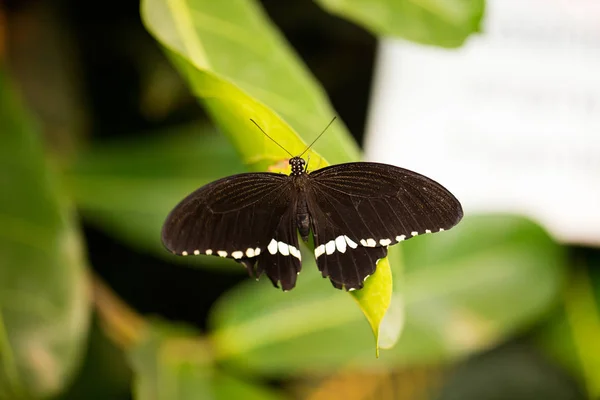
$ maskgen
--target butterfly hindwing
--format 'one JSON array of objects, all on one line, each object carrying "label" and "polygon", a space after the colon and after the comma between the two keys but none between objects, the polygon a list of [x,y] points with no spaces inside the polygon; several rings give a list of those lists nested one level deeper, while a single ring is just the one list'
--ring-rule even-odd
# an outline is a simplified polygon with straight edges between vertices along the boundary
[{"label": "butterfly hindwing", "polygon": [[377,261],[387,255],[387,247],[364,247],[346,235],[349,226],[341,226],[330,223],[327,215],[321,211],[317,204],[308,202],[311,211],[312,229],[315,247],[315,256],[318,267],[324,277],[328,277],[334,286],[339,289],[345,288],[349,290],[362,288],[364,280],[375,272]]},{"label": "butterfly hindwing", "polygon": [[[299,270],[299,260],[290,253],[291,245],[298,249],[298,240],[294,224],[295,204],[293,186],[288,176],[274,173],[248,173],[227,177],[211,183],[195,191],[179,203],[168,216],[162,230],[162,240],[167,249],[178,255],[210,255],[231,258],[243,264],[252,276],[256,266],[256,277],[264,270],[276,286],[280,280],[284,289],[294,287],[296,274]],[[269,251],[274,246],[268,247],[274,240],[281,243],[274,254]],[[289,256],[284,255],[286,248],[282,245],[286,243]]]},{"label": "butterfly hindwing", "polygon": [[[374,272],[376,261],[387,254],[387,247],[420,234],[436,232],[450,228],[460,221],[463,215],[461,205],[451,193],[438,183],[426,177],[408,170],[384,164],[362,162],[334,165],[310,173],[311,190],[307,200],[315,239],[315,254],[319,268],[336,285],[343,284],[346,289],[356,289],[362,287],[362,279]],[[353,248],[350,243],[357,244]]]},{"label": "butterfly hindwing", "polygon": [[266,247],[266,251],[261,254],[257,268],[257,277],[264,271],[276,288],[279,281],[281,284],[281,288],[285,291],[291,290],[295,285],[297,276],[301,269],[301,257],[296,224],[296,210],[295,201],[282,217],[277,227],[273,232],[270,240]]}]

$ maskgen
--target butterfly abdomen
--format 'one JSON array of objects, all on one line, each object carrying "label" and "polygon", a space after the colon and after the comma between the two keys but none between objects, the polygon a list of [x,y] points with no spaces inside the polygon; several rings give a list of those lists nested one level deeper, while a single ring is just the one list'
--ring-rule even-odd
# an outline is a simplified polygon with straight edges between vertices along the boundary
[{"label": "butterfly abdomen", "polygon": [[298,201],[297,208],[297,228],[304,242],[307,242],[310,231],[310,216],[308,211],[308,207],[305,196],[301,196]]}]

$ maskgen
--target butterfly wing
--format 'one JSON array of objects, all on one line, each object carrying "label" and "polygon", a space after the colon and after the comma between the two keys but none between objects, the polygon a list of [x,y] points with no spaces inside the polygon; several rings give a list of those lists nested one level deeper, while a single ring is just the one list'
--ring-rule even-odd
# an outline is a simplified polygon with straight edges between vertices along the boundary
[{"label": "butterfly wing", "polygon": [[324,276],[329,276],[334,286],[349,289],[361,288],[365,279],[375,271],[377,260],[386,256],[388,246],[420,234],[436,232],[449,229],[458,223],[463,215],[461,204],[447,189],[431,179],[411,171],[386,164],[360,162],[330,166],[313,172],[309,175],[311,192],[307,198],[315,244],[315,254],[319,268]]},{"label": "butterfly wing", "polygon": [[167,249],[178,255],[211,255],[231,258],[243,264],[252,276],[259,276],[264,271],[276,287],[280,281],[283,289],[288,290],[294,287],[297,274],[301,269],[299,248],[295,222],[296,204],[293,184],[288,176],[274,173],[245,173],[224,178],[211,183],[195,191],[179,203],[171,212],[164,223],[162,231],[162,240]]}]

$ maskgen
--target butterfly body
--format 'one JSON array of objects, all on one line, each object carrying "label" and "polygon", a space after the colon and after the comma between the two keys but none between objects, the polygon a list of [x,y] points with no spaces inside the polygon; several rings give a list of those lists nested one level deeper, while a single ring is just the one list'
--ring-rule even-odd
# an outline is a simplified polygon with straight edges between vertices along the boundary
[{"label": "butterfly body", "polygon": [[350,290],[363,288],[363,281],[375,271],[377,261],[387,255],[387,247],[420,234],[446,230],[458,223],[463,215],[460,203],[450,192],[433,180],[411,171],[386,164],[362,162],[334,165],[308,173],[305,162],[300,156],[289,159],[291,175],[268,173],[246,173],[220,179],[199,189],[180,202],[169,215],[163,227],[162,240],[168,249],[178,255],[215,255],[231,258],[243,264],[252,276],[260,276],[264,271],[275,286],[288,290],[295,286],[297,274],[301,271],[301,258],[298,234],[306,243],[312,233],[315,248],[314,253],[318,267],[324,277],[328,277],[336,288]]}]

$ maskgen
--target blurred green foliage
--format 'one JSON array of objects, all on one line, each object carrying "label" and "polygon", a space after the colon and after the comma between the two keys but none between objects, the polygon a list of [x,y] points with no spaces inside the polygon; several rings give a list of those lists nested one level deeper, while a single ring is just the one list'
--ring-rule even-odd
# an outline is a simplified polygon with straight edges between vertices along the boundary
[{"label": "blurred green foliage", "polygon": [[317,0],[323,7],[332,12],[364,26],[376,34],[382,36],[391,36],[403,38],[419,43],[444,47],[453,48],[461,46],[472,33],[479,32],[485,4],[484,0],[382,0],[374,2],[369,0]]},{"label": "blurred green foliage", "polygon": [[[245,168],[225,138],[206,125],[197,123],[173,128],[142,140],[136,139],[119,139],[97,145],[81,154],[65,173],[64,181],[78,206],[88,219],[130,245],[145,251],[151,251],[158,256],[173,259],[170,253],[165,251],[158,235],[165,217],[176,202],[200,186],[210,182],[217,176],[225,176],[237,173]],[[177,261],[192,263],[198,259],[177,257]],[[221,262],[219,267],[233,266],[227,262]]]},{"label": "blurred green foliage", "polygon": [[80,235],[73,218],[70,203],[61,190],[51,165],[46,162],[38,133],[31,117],[23,110],[22,103],[8,79],[4,70],[0,70],[0,119],[2,126],[0,153],[0,283],[0,398],[13,398],[46,397],[60,391],[73,372],[81,356],[82,344],[86,337],[90,305],[86,295],[85,262]]},{"label": "blurred green foliage", "polygon": [[[197,267],[199,279],[217,271],[244,274],[238,263],[217,259],[174,258],[163,249],[159,238],[160,226],[171,207],[192,190],[212,180],[247,169],[266,170],[288,156],[248,122],[251,117],[291,152],[299,154],[335,114],[324,90],[255,0],[144,0],[139,14],[166,56],[164,60],[127,43],[122,48],[153,62],[139,68],[145,79],[165,90],[158,94],[148,91],[143,108],[162,115],[189,105],[179,86],[182,81],[212,120],[214,126],[199,118],[165,120],[140,134],[100,142],[73,128],[49,130],[45,112],[53,101],[29,104],[38,114],[26,112],[18,88],[37,80],[10,58],[0,76],[0,399],[50,398],[75,399],[128,398],[128,385],[135,399],[425,398],[425,392],[447,399],[538,398],[537,393],[552,393],[560,398],[581,398],[574,381],[591,397],[600,395],[600,353],[594,340],[600,333],[597,304],[600,282],[597,252],[575,250],[576,259],[532,221],[509,215],[468,216],[453,231],[413,239],[393,249],[368,288],[353,295],[359,306],[345,293],[334,289],[322,278],[308,253],[297,287],[288,294],[273,289],[267,280],[246,280],[222,294],[210,309],[205,327],[142,316],[105,286],[97,275],[90,272],[82,246],[85,238],[73,212],[76,208],[83,221],[134,252]],[[479,30],[484,1],[340,1],[318,0],[325,10],[364,26],[377,36],[394,36],[438,46],[457,47]],[[310,154],[314,167],[359,159],[359,148],[342,122],[335,123]],[[372,334],[364,315],[388,347],[375,359]],[[47,7],[33,15],[42,27],[56,29]],[[403,378],[403,371],[418,371],[423,368],[425,379]],[[0,9],[9,21],[25,19],[22,13]],[[502,345],[515,339],[527,343],[527,352],[520,349]],[[128,260],[121,260],[117,269],[127,276]],[[99,323],[89,328],[88,319],[94,309]],[[480,389],[480,381],[497,389],[493,394]],[[76,60],[69,52],[51,47],[68,60]],[[94,257],[94,238],[89,239],[89,259]],[[8,23],[8,32],[22,33],[15,24]],[[177,70],[183,80],[178,81],[165,59]],[[506,385],[502,379],[518,381],[519,385]],[[519,374],[506,374],[520,364]],[[133,278],[143,286],[145,275]]]},{"label": "blurred green foliage", "polygon": [[[299,278],[298,287],[283,298],[253,282],[244,283],[223,296],[212,312],[213,342],[216,347],[215,356],[236,364],[238,368],[244,367],[270,374],[284,374],[306,370],[326,372],[348,364],[374,367],[383,365],[420,365],[450,361],[498,343],[539,319],[557,299],[563,277],[564,259],[561,249],[537,226],[519,217],[469,217],[456,228],[441,237],[427,236],[409,241],[403,246],[406,271],[404,293],[406,326],[396,346],[382,353],[381,359],[374,359],[367,331],[359,311],[345,300],[342,293],[331,291],[328,284],[320,279],[316,267],[311,266]],[[535,287],[530,287],[532,280],[536,281]]]}]

